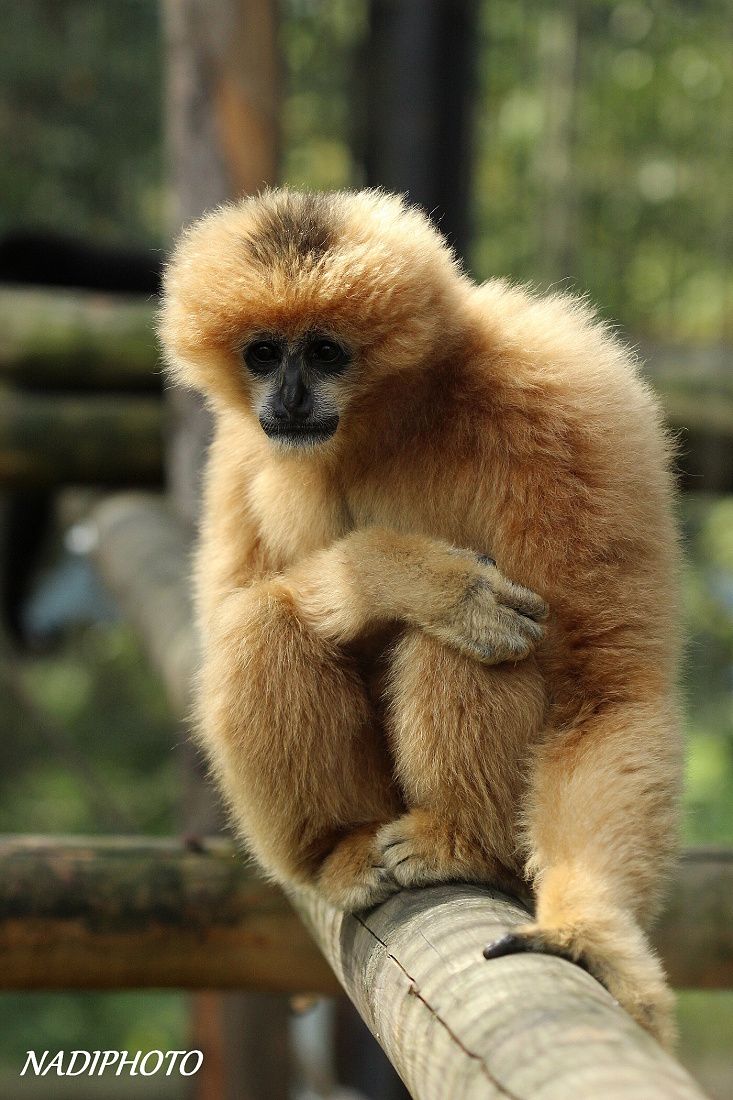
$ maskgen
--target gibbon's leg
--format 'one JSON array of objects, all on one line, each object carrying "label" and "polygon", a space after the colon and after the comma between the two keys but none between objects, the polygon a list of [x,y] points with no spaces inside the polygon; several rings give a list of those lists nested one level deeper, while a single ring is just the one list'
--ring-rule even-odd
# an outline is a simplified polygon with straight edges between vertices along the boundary
[{"label": "gibbon's leg", "polygon": [[495,662],[503,656],[526,657],[545,633],[537,620],[546,617],[547,607],[538,596],[507,581],[494,565],[437,541],[371,528],[346,537],[289,569],[231,593],[206,613],[207,637],[200,697],[203,735],[221,781],[255,855],[277,878],[312,882],[337,904],[354,910],[376,902],[396,888],[373,841],[378,826],[394,818],[403,809],[383,734],[377,727],[363,683],[350,659],[337,647],[384,623],[414,621],[473,656],[462,663]]},{"label": "gibbon's leg", "polygon": [[669,866],[676,841],[677,803],[681,759],[675,719],[667,705],[646,703],[611,710],[566,733],[551,734],[536,754],[525,811],[530,853],[529,869],[535,877],[536,920],[486,947],[488,959],[523,950],[557,953],[580,963],[603,984],[633,1017],[667,1046],[674,1044],[673,999],[662,969],[640,926],[653,915],[664,874]]},{"label": "gibbon's leg", "polygon": [[380,830],[377,839],[385,863],[402,887],[454,880],[488,882],[526,898],[530,890],[522,880],[523,861],[518,844],[517,812],[525,780],[523,771],[530,748],[543,725],[545,705],[543,681],[534,659],[486,667],[421,632],[412,630],[399,641],[393,653],[388,690],[388,733],[396,764],[396,772],[408,812]]},{"label": "gibbon's leg", "polygon": [[401,807],[383,734],[377,729],[364,685],[348,659],[299,622],[288,603],[274,595],[265,581],[230,593],[210,619],[205,657],[200,680],[199,706],[201,735],[236,818],[253,854],[277,880],[317,886],[334,904],[358,910],[385,898],[397,888],[375,851],[374,836],[378,826],[395,817]]}]

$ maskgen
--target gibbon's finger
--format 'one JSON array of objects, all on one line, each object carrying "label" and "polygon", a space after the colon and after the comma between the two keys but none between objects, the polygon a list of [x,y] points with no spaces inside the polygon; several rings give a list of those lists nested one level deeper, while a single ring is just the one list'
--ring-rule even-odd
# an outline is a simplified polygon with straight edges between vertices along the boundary
[{"label": "gibbon's finger", "polygon": [[478,559],[483,565],[488,566],[496,567],[497,565],[495,559],[487,555],[478,555]]},{"label": "gibbon's finger", "polygon": [[546,632],[543,626],[528,616],[505,606],[499,605],[494,608],[494,615],[500,630],[510,636],[518,635],[523,638],[534,648],[543,640]]},{"label": "gibbon's finger", "polygon": [[487,569],[492,590],[498,601],[512,609],[539,622],[545,621],[549,613],[549,607],[543,598],[531,590],[516,584],[506,579],[496,566],[488,565]]},{"label": "gibbon's finger", "polygon": [[533,646],[525,636],[518,631],[510,631],[495,624],[486,624],[479,630],[472,630],[467,623],[430,622],[423,625],[425,632],[439,641],[471,658],[490,665],[501,663],[508,660],[516,661],[524,659],[531,653]]},{"label": "gibbon's finger", "polygon": [[469,637],[461,648],[476,657],[484,663],[491,664],[522,660],[529,656],[534,647],[531,641],[520,631],[499,627],[489,630],[479,638]]}]

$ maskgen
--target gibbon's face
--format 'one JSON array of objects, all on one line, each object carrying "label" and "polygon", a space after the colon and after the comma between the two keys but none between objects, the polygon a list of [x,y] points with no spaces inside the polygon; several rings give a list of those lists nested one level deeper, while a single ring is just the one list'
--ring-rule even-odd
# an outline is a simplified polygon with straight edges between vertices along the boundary
[{"label": "gibbon's face", "polygon": [[255,413],[263,430],[274,444],[290,448],[311,449],[329,440],[335,433],[339,423],[342,388],[340,381],[353,362],[353,354],[345,344],[326,331],[315,329],[294,339],[278,332],[261,332],[250,338],[243,349],[243,358],[249,377],[249,386]]},{"label": "gibbon's face", "polygon": [[254,417],[274,448],[300,454],[330,451],[329,440],[348,443],[375,401],[389,403],[395,379],[403,373],[423,369],[463,331],[463,308],[468,291],[448,247],[424,214],[400,198],[373,191],[320,194],[271,190],[205,216],[182,235],[166,268],[158,328],[171,374],[185,385],[203,391],[218,410]]}]

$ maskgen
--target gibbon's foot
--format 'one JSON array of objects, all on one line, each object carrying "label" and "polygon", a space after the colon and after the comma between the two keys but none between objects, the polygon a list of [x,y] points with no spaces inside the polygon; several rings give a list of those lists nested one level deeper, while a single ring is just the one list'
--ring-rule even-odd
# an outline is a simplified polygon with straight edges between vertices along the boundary
[{"label": "gibbon's foot", "polygon": [[624,951],[620,940],[614,947],[611,958],[599,953],[599,948],[588,941],[602,937],[565,928],[548,929],[535,925],[527,925],[507,933],[484,948],[484,958],[491,959],[523,952],[534,952],[562,957],[578,965],[598,980],[638,1023],[646,1029],[667,1049],[673,1049],[676,1037],[674,1018],[674,995],[667,984],[659,961],[649,948],[645,946],[640,931],[627,945],[628,951]]},{"label": "gibbon's foot", "polygon": [[545,636],[544,622],[549,614],[548,605],[539,595],[510,581],[502,575],[492,558],[482,555],[471,555],[476,565],[476,571],[468,576],[466,585],[452,613],[425,625],[425,629],[443,642],[459,650],[468,656],[488,664],[497,664],[508,660],[517,661],[528,657]]},{"label": "gibbon's foot", "polygon": [[334,905],[346,911],[357,911],[369,908],[382,902],[400,888],[383,861],[375,839],[379,824],[360,827],[344,837],[322,863],[316,882],[317,889]]},{"label": "gibbon's foot", "polygon": [[376,838],[376,844],[385,865],[400,887],[409,888],[454,881],[480,882],[490,884],[515,896],[527,897],[527,888],[523,889],[516,875],[496,860],[486,856],[478,844],[462,834],[449,822],[430,810],[414,809],[379,829]]}]

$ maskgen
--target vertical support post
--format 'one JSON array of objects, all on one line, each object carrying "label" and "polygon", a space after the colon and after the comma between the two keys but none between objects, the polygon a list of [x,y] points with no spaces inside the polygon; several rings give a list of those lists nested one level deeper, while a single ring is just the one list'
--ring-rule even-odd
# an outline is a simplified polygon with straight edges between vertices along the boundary
[{"label": "vertical support post", "polygon": [[410,200],[426,208],[461,255],[466,255],[470,235],[469,194],[471,159],[471,109],[474,86],[476,0],[372,0],[369,56],[370,82],[365,158],[368,183],[395,191],[408,192]]}]

